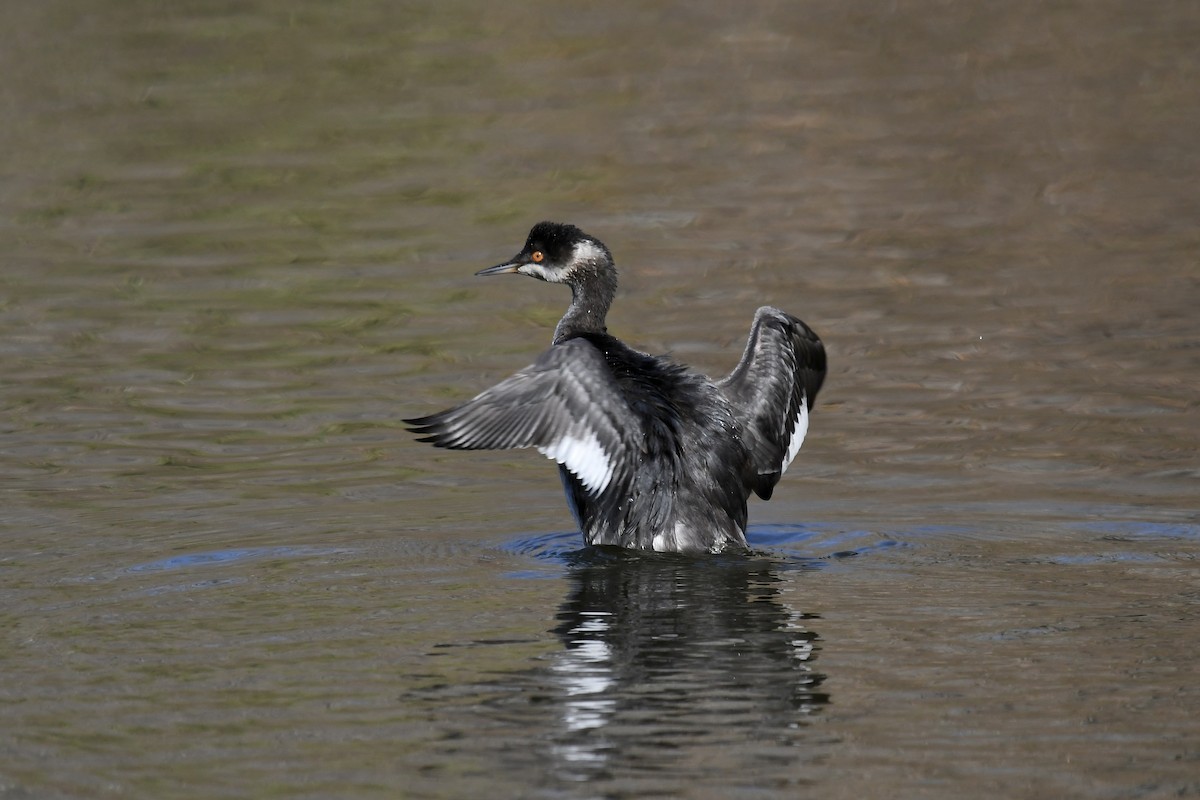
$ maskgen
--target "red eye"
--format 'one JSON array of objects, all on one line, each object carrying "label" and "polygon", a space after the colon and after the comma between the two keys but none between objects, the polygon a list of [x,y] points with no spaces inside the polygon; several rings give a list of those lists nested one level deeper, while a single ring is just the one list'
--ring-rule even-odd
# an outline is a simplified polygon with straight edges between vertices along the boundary
[{"label": "red eye", "polygon": [[542,251],[534,251],[531,256],[531,260],[536,263],[541,263],[545,257]]}]

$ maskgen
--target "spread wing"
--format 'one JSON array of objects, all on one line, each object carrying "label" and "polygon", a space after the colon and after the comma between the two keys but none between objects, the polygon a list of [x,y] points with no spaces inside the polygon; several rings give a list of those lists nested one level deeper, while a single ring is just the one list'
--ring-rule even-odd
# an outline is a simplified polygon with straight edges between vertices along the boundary
[{"label": "spread wing", "polygon": [[776,484],[798,452],[807,432],[808,416],[826,374],[826,354],[819,337],[801,320],[772,307],[761,307],[756,313],[745,352],[736,368],[718,384],[734,406],[742,423],[757,477],[752,487],[762,499],[769,499]]},{"label": "spread wing", "polygon": [[412,432],[422,435],[421,441],[452,449],[504,449],[533,447],[575,475],[591,495],[599,495],[616,480],[618,485],[632,473],[636,448],[634,433],[641,428],[621,393],[601,352],[585,339],[571,339],[546,351],[531,365],[458,407],[429,416],[406,420]]}]

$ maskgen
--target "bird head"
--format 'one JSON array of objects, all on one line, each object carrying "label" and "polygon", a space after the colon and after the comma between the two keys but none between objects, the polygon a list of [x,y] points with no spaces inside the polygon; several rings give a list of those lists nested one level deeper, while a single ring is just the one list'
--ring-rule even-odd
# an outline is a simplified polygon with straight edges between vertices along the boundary
[{"label": "bird head", "polygon": [[593,272],[612,267],[612,256],[605,245],[573,225],[553,222],[540,222],[531,229],[523,248],[518,254],[501,264],[479,271],[476,275],[490,275],[514,273],[525,275],[553,283],[573,283],[572,278],[587,270]]}]

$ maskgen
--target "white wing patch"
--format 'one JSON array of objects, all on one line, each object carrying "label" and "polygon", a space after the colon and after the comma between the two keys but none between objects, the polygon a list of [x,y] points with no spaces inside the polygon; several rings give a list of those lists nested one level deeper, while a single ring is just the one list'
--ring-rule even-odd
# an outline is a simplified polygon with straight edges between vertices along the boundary
[{"label": "white wing patch", "polygon": [[538,446],[537,450],[549,458],[562,465],[579,479],[590,492],[597,494],[605,489],[613,476],[613,464],[594,433],[584,430],[582,438],[571,433],[565,434],[546,446]]},{"label": "white wing patch", "polygon": [[786,456],[781,466],[781,475],[786,472],[788,467],[798,453],[807,433],[809,422],[808,406],[806,394],[802,391],[799,406],[799,412],[794,422],[793,429]]}]

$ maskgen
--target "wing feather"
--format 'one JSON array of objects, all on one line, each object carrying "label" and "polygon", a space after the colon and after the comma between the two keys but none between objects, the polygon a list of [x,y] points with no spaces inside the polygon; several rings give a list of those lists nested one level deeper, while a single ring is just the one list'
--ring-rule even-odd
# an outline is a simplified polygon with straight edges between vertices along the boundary
[{"label": "wing feather", "polygon": [[631,473],[637,422],[613,377],[602,353],[586,339],[573,339],[556,345],[541,355],[535,363],[461,405],[439,413],[405,421],[422,442],[453,449],[509,449],[533,447],[561,465],[578,478],[591,495],[600,495],[616,478],[623,479]]},{"label": "wing feather", "polygon": [[775,485],[797,454],[808,430],[808,416],[826,375],[827,365],[824,347],[816,333],[799,319],[772,307],[761,307],[756,313],[746,348],[739,363],[727,377],[718,383],[739,414],[751,452],[756,477],[752,488],[761,497],[769,499]]}]

